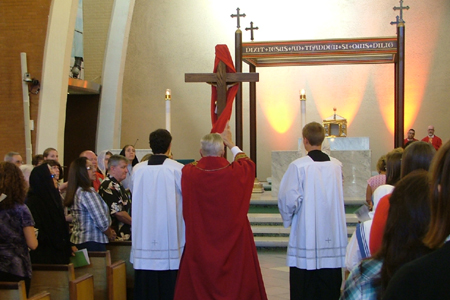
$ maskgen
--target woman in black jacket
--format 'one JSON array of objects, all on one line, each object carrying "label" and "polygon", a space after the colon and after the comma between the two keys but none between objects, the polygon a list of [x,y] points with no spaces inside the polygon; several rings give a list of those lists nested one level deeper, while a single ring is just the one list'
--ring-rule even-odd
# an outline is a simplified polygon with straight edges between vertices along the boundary
[{"label": "woman in black jacket", "polygon": [[32,263],[54,264],[68,264],[72,251],[69,236],[69,229],[68,224],[65,219],[63,205],[56,181],[49,165],[46,163],[34,168],[30,176],[30,187],[27,195],[26,204],[29,208],[35,221],[35,226],[38,230],[38,240],[39,244],[36,250],[30,252],[31,260]]}]

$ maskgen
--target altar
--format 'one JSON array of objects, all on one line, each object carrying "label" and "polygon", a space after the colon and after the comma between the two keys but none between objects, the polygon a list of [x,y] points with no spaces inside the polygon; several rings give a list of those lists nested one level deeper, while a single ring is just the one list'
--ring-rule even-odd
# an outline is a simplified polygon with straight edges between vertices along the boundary
[{"label": "altar", "polygon": [[[368,137],[347,137],[345,138],[326,138],[325,144],[327,141],[330,146],[330,156],[336,158],[342,163],[343,167],[344,200],[346,204],[361,204],[365,202],[365,196],[367,185],[367,181],[371,176],[371,152]],[[281,180],[290,163],[296,159],[306,155],[305,151],[302,146],[302,137],[298,142],[298,149],[290,151],[272,151],[272,197],[277,198]]]}]

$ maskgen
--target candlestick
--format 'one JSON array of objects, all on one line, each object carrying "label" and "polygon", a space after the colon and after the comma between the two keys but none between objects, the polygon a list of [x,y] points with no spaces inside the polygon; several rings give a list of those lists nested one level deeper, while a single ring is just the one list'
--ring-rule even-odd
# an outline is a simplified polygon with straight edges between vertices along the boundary
[{"label": "candlestick", "polygon": [[303,88],[300,92],[300,96],[301,112],[301,118],[302,130],[306,123],[306,96],[305,91]]},{"label": "candlestick", "polygon": [[171,91],[170,89],[166,89],[165,97],[166,109],[166,130],[171,131],[171,113],[170,109],[171,95]]}]

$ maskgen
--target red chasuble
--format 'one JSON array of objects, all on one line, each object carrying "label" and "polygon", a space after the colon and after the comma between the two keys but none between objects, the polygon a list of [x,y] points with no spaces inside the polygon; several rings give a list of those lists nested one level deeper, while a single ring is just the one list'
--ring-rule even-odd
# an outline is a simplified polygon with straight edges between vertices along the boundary
[{"label": "red chasuble", "polygon": [[262,299],[267,299],[252,232],[247,216],[254,182],[255,164],[243,153],[239,153],[231,164],[223,157],[205,157],[197,162],[185,166],[182,170],[183,215],[186,227],[186,243],[179,270],[174,299],[182,300],[199,299],[227,299],[231,300]]},{"label": "red chasuble", "polygon": [[436,150],[437,152],[442,145],[442,141],[441,138],[440,138],[435,135],[433,136],[435,137],[431,138],[428,136],[424,137],[421,141],[427,142],[431,144]]}]

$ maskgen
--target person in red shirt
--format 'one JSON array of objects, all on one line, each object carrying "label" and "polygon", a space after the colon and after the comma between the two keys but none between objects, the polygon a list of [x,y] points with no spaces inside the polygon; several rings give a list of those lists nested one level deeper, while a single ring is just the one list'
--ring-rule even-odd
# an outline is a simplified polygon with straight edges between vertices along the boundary
[{"label": "person in red shirt", "polygon": [[104,180],[104,176],[98,169],[98,163],[97,156],[93,151],[89,150],[84,150],[80,155],[80,157],[86,157],[92,164],[96,171],[95,180],[93,180],[93,186],[96,192],[98,192],[100,186],[102,181]]},{"label": "person in red shirt", "polygon": [[418,139],[415,139],[415,130],[411,128],[408,132],[407,134],[407,138],[404,139],[404,144],[403,142],[404,147],[408,142],[410,142],[418,141]]},{"label": "person in red shirt", "polygon": [[[402,155],[401,178],[402,178],[413,171],[418,169],[422,169],[428,171],[432,160],[436,152],[430,144],[420,141],[412,144],[406,148]],[[389,201],[391,194],[389,194],[380,199],[374,215],[370,232],[370,239],[369,244],[370,252],[373,256],[377,253],[381,246],[385,227],[388,216],[390,205]]]},{"label": "person in red shirt", "polygon": [[433,125],[429,125],[427,131],[428,129],[428,136],[424,137],[421,141],[427,142],[433,145],[437,152],[442,145],[442,140],[438,136],[434,135],[435,130]]}]

